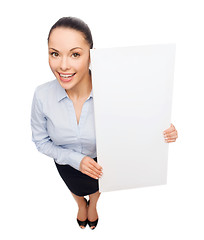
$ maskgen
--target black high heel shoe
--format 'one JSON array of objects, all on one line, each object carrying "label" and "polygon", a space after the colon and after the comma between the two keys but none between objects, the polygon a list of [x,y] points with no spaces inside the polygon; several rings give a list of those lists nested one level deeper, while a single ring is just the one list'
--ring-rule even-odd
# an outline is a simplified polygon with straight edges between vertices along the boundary
[{"label": "black high heel shoe", "polygon": [[[80,227],[81,228],[81,226],[84,226],[84,228],[82,228],[83,230],[85,228],[88,222],[88,218],[84,221],[80,221],[77,217],[77,221]],[[86,203],[88,207],[88,203],[86,198],[84,198],[86,202]]]},{"label": "black high heel shoe", "polygon": [[[96,227],[98,222],[98,218],[94,221],[89,221],[87,217],[87,222],[89,226],[92,230],[94,230]],[[90,202],[90,201],[89,199],[87,205],[88,206]],[[94,228],[91,228],[92,227],[94,226]]]}]

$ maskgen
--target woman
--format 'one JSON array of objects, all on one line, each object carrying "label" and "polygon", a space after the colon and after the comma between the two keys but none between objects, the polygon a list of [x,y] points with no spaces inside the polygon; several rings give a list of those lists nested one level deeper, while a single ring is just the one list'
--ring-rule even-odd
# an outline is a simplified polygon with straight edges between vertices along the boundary
[{"label": "woman", "polygon": [[[91,71],[89,70],[90,60],[90,51],[93,47],[92,35],[89,28],[84,22],[77,18],[69,17],[65,17],[58,20],[51,28],[48,36],[49,64],[52,71],[56,78],[55,80],[41,85],[36,88],[33,100],[31,117],[32,139],[35,143],[38,150],[43,153],[53,158],[60,175],[71,192],[79,207],[77,217],[77,222],[81,228],[86,228],[87,222],[92,230],[96,227],[98,220],[98,216],[96,207],[99,196],[98,180],[102,175],[102,167],[97,163],[95,134],[93,101]],[[166,142],[174,142],[177,137],[177,132],[174,126],[171,124],[170,128],[166,129],[164,137]],[[83,197],[89,194],[89,202]]]}]

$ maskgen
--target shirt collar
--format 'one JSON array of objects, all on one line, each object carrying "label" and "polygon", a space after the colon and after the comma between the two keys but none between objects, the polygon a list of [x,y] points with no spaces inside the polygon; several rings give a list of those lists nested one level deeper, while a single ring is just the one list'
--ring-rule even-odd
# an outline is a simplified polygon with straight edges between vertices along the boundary
[{"label": "shirt collar", "polygon": [[[70,99],[64,88],[60,85],[57,79],[56,78],[57,84],[57,98],[58,102],[67,97],[68,98]],[[92,97],[93,99],[93,89],[92,89],[90,94],[88,98],[87,99],[91,98]]]},{"label": "shirt collar", "polygon": [[88,96],[88,100],[91,96],[93,99],[93,89],[92,88],[89,98]]},{"label": "shirt collar", "polygon": [[57,86],[57,98],[58,102],[67,97],[68,97],[68,96],[65,90],[60,84],[56,78]]}]

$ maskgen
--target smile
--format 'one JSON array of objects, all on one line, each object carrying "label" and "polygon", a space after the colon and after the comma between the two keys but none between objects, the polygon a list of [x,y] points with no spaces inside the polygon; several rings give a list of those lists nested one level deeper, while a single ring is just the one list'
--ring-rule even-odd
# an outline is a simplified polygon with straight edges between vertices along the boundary
[{"label": "smile", "polygon": [[65,74],[67,75],[59,73],[59,75],[63,78],[67,78],[71,77],[75,75],[75,73],[73,74]]},{"label": "smile", "polygon": [[75,77],[73,76],[77,73],[70,74],[66,74],[58,73],[59,75],[60,80],[63,82],[69,82]]}]

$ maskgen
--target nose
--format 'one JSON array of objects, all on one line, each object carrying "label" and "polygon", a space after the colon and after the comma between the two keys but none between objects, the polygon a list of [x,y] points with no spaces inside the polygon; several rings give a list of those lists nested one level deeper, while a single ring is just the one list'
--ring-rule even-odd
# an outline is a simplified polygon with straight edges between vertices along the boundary
[{"label": "nose", "polygon": [[71,66],[70,65],[69,61],[67,57],[63,57],[62,59],[61,57],[60,67],[62,71],[66,71],[66,70],[70,69]]}]

